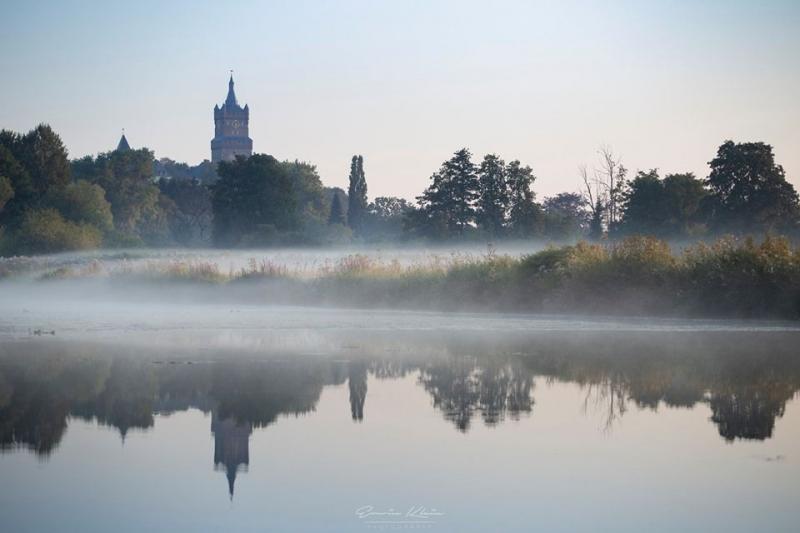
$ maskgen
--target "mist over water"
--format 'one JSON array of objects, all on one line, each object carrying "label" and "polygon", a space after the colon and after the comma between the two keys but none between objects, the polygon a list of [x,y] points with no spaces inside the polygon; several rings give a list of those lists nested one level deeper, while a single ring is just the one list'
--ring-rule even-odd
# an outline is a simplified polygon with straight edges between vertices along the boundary
[{"label": "mist over water", "polygon": [[[179,280],[144,284],[117,276],[115,272],[142,273],[177,262],[213,263],[231,271],[265,259],[309,278],[356,252],[387,263],[415,264],[443,257],[487,254],[479,247],[446,249],[223,251],[170,251],[102,252],[35,258],[35,266],[0,283],[0,477],[16,481],[0,501],[3,528],[11,531],[274,530],[356,531],[399,526],[451,531],[592,529],[612,522],[618,530],[791,530],[798,520],[800,416],[800,326],[790,321],[672,319],[429,311],[328,305],[277,305],[248,283],[220,290]],[[363,509],[401,514],[393,525]],[[495,253],[524,254],[527,248],[499,248]],[[68,276],[47,274],[70,267]]]}]

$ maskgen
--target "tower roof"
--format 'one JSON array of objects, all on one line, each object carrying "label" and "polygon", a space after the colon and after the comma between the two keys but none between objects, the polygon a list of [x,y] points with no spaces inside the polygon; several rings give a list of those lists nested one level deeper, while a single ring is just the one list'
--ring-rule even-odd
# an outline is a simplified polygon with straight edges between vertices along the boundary
[{"label": "tower roof", "polygon": [[124,133],[123,133],[119,141],[118,145],[116,149],[118,151],[127,151],[131,149],[129,144],[126,138]]},{"label": "tower roof", "polygon": [[225,101],[225,105],[233,107],[237,106],[237,102],[234,89],[234,81],[231,73],[229,82],[229,86],[227,96]]}]

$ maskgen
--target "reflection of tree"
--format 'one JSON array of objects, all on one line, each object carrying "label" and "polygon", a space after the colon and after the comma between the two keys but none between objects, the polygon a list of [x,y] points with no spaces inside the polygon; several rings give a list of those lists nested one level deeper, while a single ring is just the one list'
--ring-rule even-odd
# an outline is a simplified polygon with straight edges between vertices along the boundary
[{"label": "reflection of tree", "polygon": [[[195,408],[212,413],[215,424],[230,422],[247,433],[275,422],[282,415],[300,415],[315,409],[324,385],[349,383],[351,414],[355,420],[363,419],[368,375],[387,380],[419,372],[418,382],[433,399],[433,405],[461,431],[466,431],[476,415],[490,426],[532,411],[533,377],[578,384],[586,393],[586,405],[601,411],[606,428],[632,408],[652,409],[709,405],[712,420],[725,440],[769,438],[787,403],[800,387],[800,359],[796,358],[797,333],[723,333],[639,334],[580,332],[473,338],[466,335],[447,337],[422,335],[403,340],[398,350],[373,342],[363,351],[381,356],[362,355],[350,363],[312,357],[265,358],[247,361],[233,354],[222,354],[211,362],[163,361],[164,354],[116,347],[114,355],[104,353],[107,347],[49,343],[4,343],[0,357],[0,445],[3,449],[26,448],[46,456],[58,445],[71,415],[117,428],[123,436],[131,428],[151,428],[155,414]],[[247,461],[237,461],[236,470]]]},{"label": "reflection of tree", "polygon": [[326,371],[327,364],[321,364],[317,361],[271,361],[218,364],[213,365],[212,384],[208,392],[218,406],[219,414],[222,418],[233,418],[240,422],[250,423],[255,427],[267,426],[275,421],[279,415],[286,414],[301,415],[314,410],[324,385],[324,378],[332,374]]},{"label": "reflection of tree", "polygon": [[362,421],[364,417],[364,407],[367,391],[367,367],[366,363],[359,361],[351,361],[348,365],[349,378],[348,376],[349,398],[350,402],[352,419],[355,421]]},{"label": "reflection of tree", "polygon": [[378,379],[395,379],[404,377],[417,368],[414,364],[403,360],[387,359],[378,359],[370,363],[369,369],[373,376]]},{"label": "reflection of tree", "polygon": [[657,409],[661,404],[671,407],[692,407],[700,402],[708,403],[712,411],[711,420],[717,425],[721,436],[727,440],[742,439],[765,439],[771,435],[776,418],[782,416],[785,404],[800,387],[800,362],[794,354],[795,335],[775,333],[703,333],[628,335],[612,334],[572,335],[569,341],[558,339],[550,344],[545,342],[523,360],[533,373],[562,381],[577,383],[586,390],[586,407],[593,403],[603,414],[606,429],[626,413],[628,399],[641,408]]},{"label": "reflection of tree", "polygon": [[48,353],[30,353],[24,349],[21,353],[8,350],[8,355],[0,358],[0,382],[2,386],[2,401],[0,405],[0,448],[5,449],[21,447],[30,449],[41,455],[49,455],[58,445],[67,426],[67,418],[74,403],[94,396],[102,387],[107,375],[108,362],[81,358],[60,358]]},{"label": "reflection of tree", "polygon": [[97,395],[83,402],[77,402],[71,409],[72,414],[88,419],[94,418],[101,424],[116,427],[124,439],[129,429],[146,429],[153,426],[154,401],[157,395],[157,385],[153,367],[132,359],[124,358],[115,358],[112,363],[108,376],[103,387]]},{"label": "reflection of tree", "polygon": [[427,392],[432,395],[434,406],[442,411],[446,419],[452,421],[460,431],[468,431],[474,413],[479,412],[487,425],[496,425],[507,413],[513,418],[517,418],[521,413],[530,412],[533,402],[531,395],[532,375],[520,367],[509,363],[480,366],[475,358],[457,357],[441,363],[427,365],[421,370],[419,380]]}]

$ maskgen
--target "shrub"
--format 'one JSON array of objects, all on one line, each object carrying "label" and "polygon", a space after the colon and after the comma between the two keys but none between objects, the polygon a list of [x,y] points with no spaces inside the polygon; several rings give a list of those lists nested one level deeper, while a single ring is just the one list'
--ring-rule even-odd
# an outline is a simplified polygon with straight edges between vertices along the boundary
[{"label": "shrub", "polygon": [[86,224],[79,224],[65,220],[57,210],[50,208],[33,210],[26,212],[21,223],[14,236],[14,249],[22,253],[51,253],[65,251],[97,248],[102,242],[101,232],[96,227]]}]

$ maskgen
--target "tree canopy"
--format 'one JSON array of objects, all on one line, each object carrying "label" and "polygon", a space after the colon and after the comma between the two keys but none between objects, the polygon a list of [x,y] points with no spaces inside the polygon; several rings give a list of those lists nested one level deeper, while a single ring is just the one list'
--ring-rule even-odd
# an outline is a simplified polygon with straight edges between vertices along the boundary
[{"label": "tree canopy", "polygon": [[783,167],[775,163],[772,147],[762,142],[735,143],[727,140],[719,147],[716,157],[709,163],[711,171],[706,182],[713,196],[711,220],[715,227],[746,231],[761,231],[794,229],[798,221],[798,196],[793,186],[786,180]]}]

